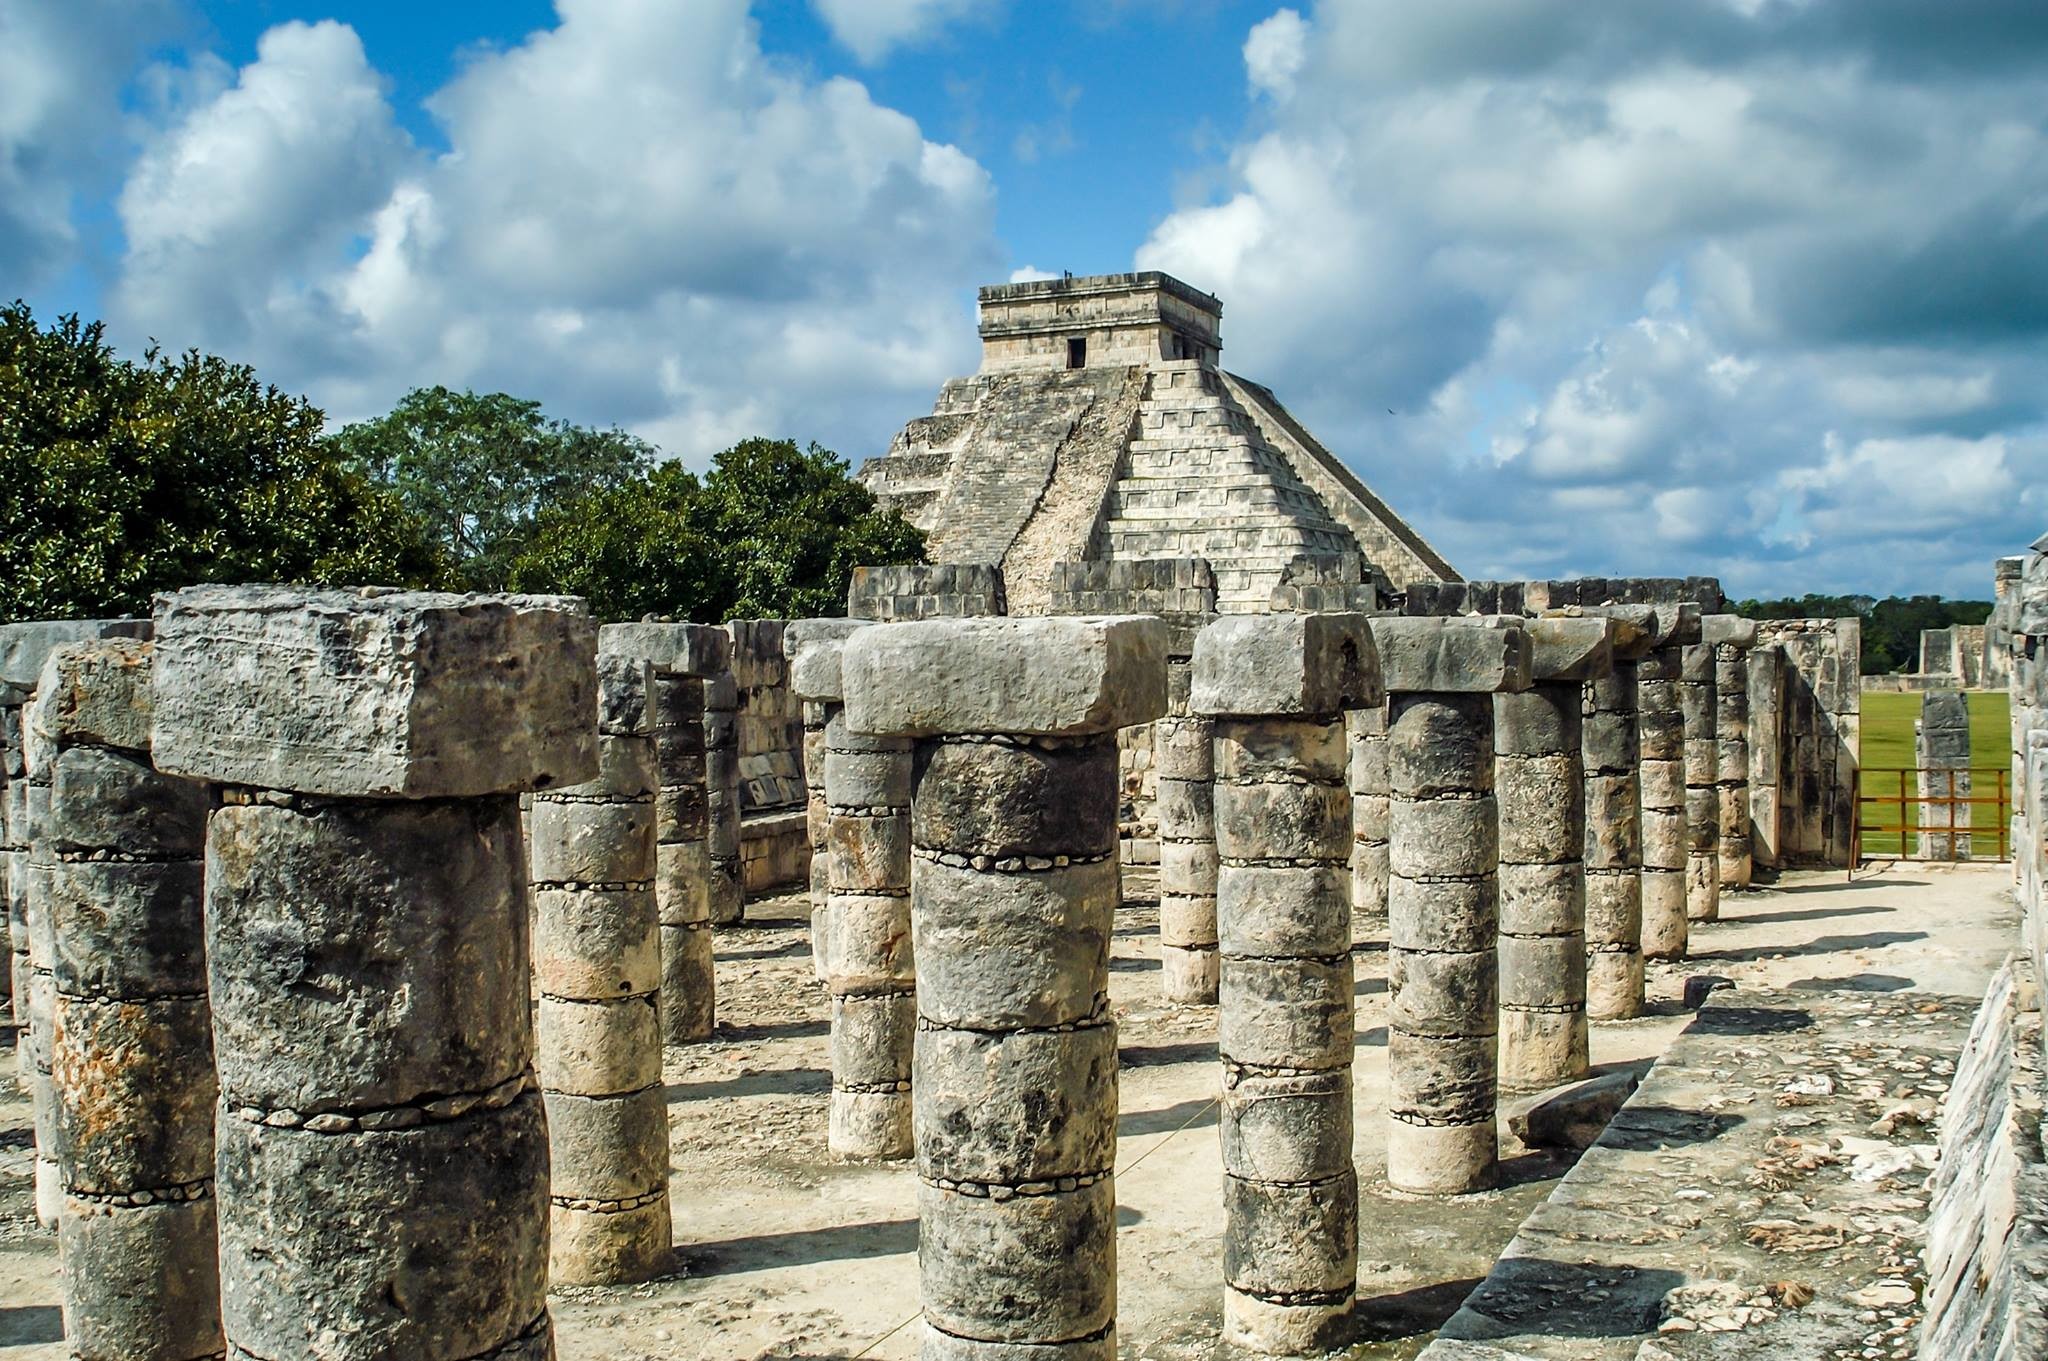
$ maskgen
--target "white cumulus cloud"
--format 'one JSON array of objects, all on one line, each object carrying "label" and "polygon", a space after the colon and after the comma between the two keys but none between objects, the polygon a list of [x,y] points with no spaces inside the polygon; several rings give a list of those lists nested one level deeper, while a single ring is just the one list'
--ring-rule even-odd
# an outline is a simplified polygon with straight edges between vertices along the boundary
[{"label": "white cumulus cloud", "polygon": [[836,38],[864,62],[876,63],[897,47],[920,43],[956,20],[993,8],[991,0],[813,0],[814,6]]},{"label": "white cumulus cloud", "polygon": [[221,349],[310,394],[340,420],[376,413],[412,385],[439,382],[533,395],[572,419],[625,424],[694,461],[744,434],[851,437],[850,456],[874,452],[944,376],[972,366],[968,289],[996,269],[991,186],[982,167],[847,79],[808,80],[765,56],[743,0],[695,0],[688,6],[560,0],[558,24],[507,50],[474,57],[428,104],[447,145],[433,154],[406,140],[353,32],[335,23],[274,28],[232,84],[167,127],[139,160],[119,201],[131,242],[116,299],[124,332]]}]

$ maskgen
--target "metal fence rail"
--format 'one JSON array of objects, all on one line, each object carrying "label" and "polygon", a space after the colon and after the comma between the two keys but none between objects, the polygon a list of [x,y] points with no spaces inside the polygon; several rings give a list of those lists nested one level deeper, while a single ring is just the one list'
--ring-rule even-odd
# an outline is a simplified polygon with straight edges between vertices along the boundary
[{"label": "metal fence rail", "polygon": [[[1965,859],[2004,861],[2012,857],[2009,843],[2011,807],[2010,772],[2005,766],[1868,768],[1857,772],[1855,796],[1858,813],[1852,864],[1860,862],[1865,852],[1915,860],[1958,861]],[[1936,838],[1936,848],[1946,847],[1946,854],[1920,854],[1920,832]],[[1980,824],[1974,810],[1980,807],[1992,810],[1994,821],[1988,826]],[[1969,774],[1973,792],[1957,793],[1958,775]],[[1923,808],[1933,812],[1933,821],[1923,823],[1919,817]],[[1929,776],[1927,794],[1920,793],[1920,775]],[[1887,810],[1896,811],[1896,821],[1876,816]],[[1981,794],[1974,791],[1982,783],[1996,792]],[[1968,812],[1968,823],[1959,823],[1959,808]]]}]

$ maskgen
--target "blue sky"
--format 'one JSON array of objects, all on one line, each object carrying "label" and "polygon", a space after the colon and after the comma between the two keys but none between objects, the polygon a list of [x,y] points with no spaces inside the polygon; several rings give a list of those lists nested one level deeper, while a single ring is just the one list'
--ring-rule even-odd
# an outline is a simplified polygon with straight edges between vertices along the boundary
[{"label": "blue sky", "polygon": [[693,464],[745,434],[791,435],[865,457],[974,362],[972,288],[1023,271],[1166,269],[1224,298],[1225,364],[1268,384],[1471,576],[1718,572],[1738,594],[1841,590],[1985,593],[1990,559],[2035,537],[2048,513],[2048,5],[2000,0],[1934,10],[1917,0],[1679,0],[1639,7],[1556,0],[1264,0],[577,0],[408,5],[278,0],[0,0],[0,293],[105,318],[118,345],[198,345],[245,361],[343,421],[376,413],[420,382],[517,391],[574,420],[628,426]]}]

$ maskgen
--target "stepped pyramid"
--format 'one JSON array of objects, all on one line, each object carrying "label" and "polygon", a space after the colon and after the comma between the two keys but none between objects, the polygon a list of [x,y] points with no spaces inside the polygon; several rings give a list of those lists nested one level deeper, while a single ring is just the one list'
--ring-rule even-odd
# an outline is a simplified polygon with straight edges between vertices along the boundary
[{"label": "stepped pyramid", "polygon": [[932,415],[914,420],[858,473],[864,484],[926,532],[932,561],[1000,564],[1013,614],[1045,611],[1054,563],[1072,560],[1206,558],[1215,572],[1219,610],[1262,612],[1287,565],[1297,559],[1358,554],[1397,591],[1412,583],[1460,579],[1447,562],[1289,415],[1269,390],[1219,368],[1221,302],[1169,276],[1150,272],[999,285],[980,290],[981,371],[944,384]]}]

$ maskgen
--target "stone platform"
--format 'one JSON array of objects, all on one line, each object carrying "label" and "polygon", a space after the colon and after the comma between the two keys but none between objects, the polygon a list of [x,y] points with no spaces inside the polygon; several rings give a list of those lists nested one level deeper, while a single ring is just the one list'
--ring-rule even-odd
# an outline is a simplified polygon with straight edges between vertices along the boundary
[{"label": "stone platform", "polygon": [[1716,991],[1592,1147],[1525,1223],[1488,1276],[1422,1355],[1429,1361],[1692,1361],[1696,1358],[1852,1358],[1912,1356],[1924,1282],[1920,1251],[1935,1152],[1933,1122],[1978,1005],[1975,998],[1796,988]]}]

